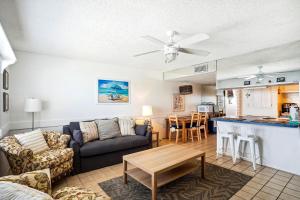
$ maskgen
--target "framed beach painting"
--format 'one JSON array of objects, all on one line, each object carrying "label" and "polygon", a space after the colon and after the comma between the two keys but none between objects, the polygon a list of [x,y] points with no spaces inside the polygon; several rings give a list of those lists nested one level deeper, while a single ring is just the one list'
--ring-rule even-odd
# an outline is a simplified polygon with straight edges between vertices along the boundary
[{"label": "framed beach painting", "polygon": [[3,88],[4,90],[8,90],[9,88],[9,74],[6,69],[5,71],[4,69],[3,74]]},{"label": "framed beach painting", "polygon": [[100,104],[126,104],[130,103],[130,92],[129,81],[117,80],[102,79],[98,79],[97,82],[97,103]]},{"label": "framed beach painting", "polygon": [[3,112],[5,112],[9,111],[9,94],[5,92],[3,92]]}]

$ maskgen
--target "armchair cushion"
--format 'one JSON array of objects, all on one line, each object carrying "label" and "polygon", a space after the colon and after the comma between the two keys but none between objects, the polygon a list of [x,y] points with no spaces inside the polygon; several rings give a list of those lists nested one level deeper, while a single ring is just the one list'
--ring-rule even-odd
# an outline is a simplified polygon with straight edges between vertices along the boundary
[{"label": "armchair cushion", "polygon": [[50,195],[51,195],[51,188],[50,173],[49,169],[43,169],[45,170],[41,170],[24,173],[20,175],[13,175],[2,177],[0,177],[0,182],[4,182],[2,181],[16,183],[30,187],[38,190],[42,192],[47,193]]},{"label": "armchair cushion", "polygon": [[53,198],[49,195],[47,194],[31,188],[24,185],[16,184],[18,183],[6,182],[0,182],[0,199],[8,199],[21,200],[25,199],[44,200],[53,200]]},{"label": "armchair cushion", "polygon": [[77,187],[66,187],[64,188],[59,190],[53,194],[53,198],[55,199],[66,200],[71,200],[69,199],[76,200],[107,200],[111,199],[104,193],[100,194],[97,194],[92,191],[88,189]]},{"label": "armchair cushion", "polygon": [[34,155],[31,161],[32,162],[27,164],[32,166],[30,167],[33,169],[37,169],[54,168],[62,163],[66,162],[72,159],[73,155],[73,150],[70,148],[66,148],[64,149],[52,149],[39,154]]}]

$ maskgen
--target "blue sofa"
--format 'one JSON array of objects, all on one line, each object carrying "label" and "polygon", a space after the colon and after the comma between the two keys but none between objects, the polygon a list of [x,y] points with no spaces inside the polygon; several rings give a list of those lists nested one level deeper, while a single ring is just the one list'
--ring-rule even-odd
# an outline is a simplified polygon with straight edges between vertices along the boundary
[{"label": "blue sofa", "polygon": [[141,127],[146,125],[136,125],[135,129],[137,134],[138,135],[116,137],[111,139],[101,140],[96,140],[86,143],[81,146],[73,139],[72,134],[73,130],[80,130],[79,122],[72,122],[68,125],[63,126],[63,133],[71,136],[71,138],[69,146],[73,149],[74,153],[73,164],[73,174],[76,174],[89,171],[108,166],[116,164],[121,163],[123,155],[124,155],[152,148],[152,134],[150,130],[146,129],[141,133]]}]

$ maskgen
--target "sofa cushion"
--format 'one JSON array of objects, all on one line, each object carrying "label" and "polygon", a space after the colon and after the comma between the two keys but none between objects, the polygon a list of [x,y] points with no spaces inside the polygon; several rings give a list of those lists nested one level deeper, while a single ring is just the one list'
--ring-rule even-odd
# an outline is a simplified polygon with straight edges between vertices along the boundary
[{"label": "sofa cushion", "polygon": [[79,122],[70,122],[69,127],[71,133],[73,133],[74,130],[80,130],[80,127]]},{"label": "sofa cushion", "polygon": [[123,136],[132,135],[136,135],[135,132],[135,128],[134,130],[135,124],[135,123],[133,119],[127,118],[119,118],[119,121],[118,121],[122,137]]},{"label": "sofa cushion", "polygon": [[83,142],[86,143],[90,141],[91,141],[95,140],[99,138],[97,125],[96,124],[93,120],[92,122],[81,122],[79,123],[81,132],[82,132],[83,138]]},{"label": "sofa cushion", "polygon": [[145,136],[147,132],[148,126],[149,125],[136,125],[135,127],[135,131],[136,135],[138,135]]},{"label": "sofa cushion", "polygon": [[[70,122],[69,125],[70,132],[73,133],[74,130],[80,130],[80,122]],[[95,120],[85,120],[87,121],[82,121],[85,122],[90,122]]]},{"label": "sofa cushion", "polygon": [[81,130],[73,130],[72,135],[72,136],[75,142],[76,141],[81,147],[84,143],[83,140],[83,136]]},{"label": "sofa cushion", "polygon": [[146,145],[149,143],[148,138],[143,136],[137,135],[133,135],[135,136],[129,136],[117,137],[112,139],[102,140],[98,140],[84,144],[80,149],[80,156],[85,157],[93,156],[113,152],[119,151]]},{"label": "sofa cushion", "polygon": [[118,118],[114,118],[112,119],[102,119],[96,120],[96,123],[98,127],[99,136],[100,140],[103,140],[112,138],[121,136],[121,134],[118,122]]}]

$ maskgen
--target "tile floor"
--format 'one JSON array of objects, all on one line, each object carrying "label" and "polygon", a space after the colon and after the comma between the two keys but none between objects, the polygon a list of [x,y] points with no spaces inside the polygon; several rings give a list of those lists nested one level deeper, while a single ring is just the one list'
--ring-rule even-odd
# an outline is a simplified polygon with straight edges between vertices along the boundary
[{"label": "tile floor", "polygon": [[[277,200],[275,199],[284,200],[300,200],[300,176],[294,175],[286,172],[263,166],[257,166],[257,171],[253,171],[251,163],[247,161],[239,161],[234,166],[230,157],[222,157],[216,160],[216,138],[214,135],[210,135],[207,140],[202,140],[201,142],[189,143],[189,145],[194,145],[198,148],[206,152],[206,161],[213,164],[249,175],[253,177],[246,185],[231,198],[231,200]],[[54,191],[62,187],[69,186],[79,186],[89,188],[96,192],[102,193],[103,192],[98,185],[99,182],[105,181],[122,175],[122,164],[118,164],[112,166],[84,173],[74,176],[70,176],[54,185],[53,189]],[[169,140],[162,140],[160,145],[168,144]]]}]

